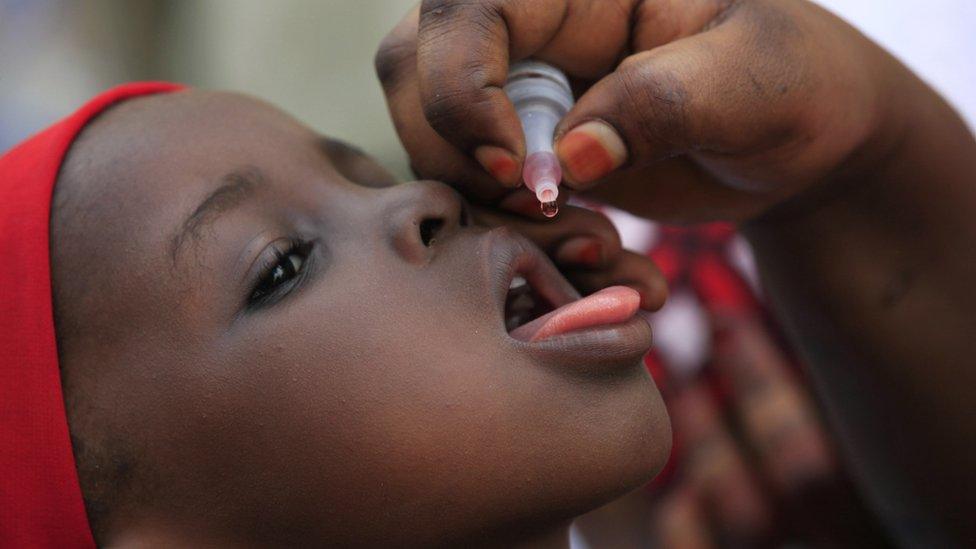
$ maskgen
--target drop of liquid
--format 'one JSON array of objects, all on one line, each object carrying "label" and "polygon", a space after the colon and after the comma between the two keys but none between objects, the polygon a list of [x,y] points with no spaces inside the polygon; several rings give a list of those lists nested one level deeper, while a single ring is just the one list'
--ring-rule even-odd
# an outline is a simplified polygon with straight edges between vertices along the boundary
[{"label": "drop of liquid", "polygon": [[555,217],[558,213],[558,203],[555,201],[551,201],[549,202],[541,202],[541,210],[543,214],[548,218]]}]

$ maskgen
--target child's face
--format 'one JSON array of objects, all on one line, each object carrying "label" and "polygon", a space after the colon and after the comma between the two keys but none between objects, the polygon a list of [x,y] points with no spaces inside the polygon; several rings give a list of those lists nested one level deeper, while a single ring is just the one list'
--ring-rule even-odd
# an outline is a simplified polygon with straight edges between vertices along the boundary
[{"label": "child's face", "polygon": [[[192,91],[129,101],[97,120],[72,152],[66,173],[82,173],[85,183],[64,192],[92,202],[83,234],[54,232],[55,284],[86,321],[77,334],[63,334],[66,398],[84,404],[69,417],[73,434],[129,463],[121,482],[125,505],[113,511],[110,530],[118,534],[128,528],[177,529],[189,536],[244,540],[375,542],[402,539],[423,543],[472,535],[504,535],[556,524],[644,482],[662,466],[671,440],[660,397],[640,361],[650,344],[649,329],[639,322],[529,344],[516,341],[505,332],[505,301],[510,281],[519,272],[556,306],[574,298],[574,291],[532,244],[505,230],[469,226],[462,202],[447,186],[430,182],[398,185],[367,157],[320,136],[263,103],[233,95]],[[86,216],[65,202],[67,215]]]}]

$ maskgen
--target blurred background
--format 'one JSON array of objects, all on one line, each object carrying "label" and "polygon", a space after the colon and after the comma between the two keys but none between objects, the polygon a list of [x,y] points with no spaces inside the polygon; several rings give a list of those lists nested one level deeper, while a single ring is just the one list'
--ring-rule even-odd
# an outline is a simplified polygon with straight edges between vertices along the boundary
[{"label": "blurred background", "polygon": [[[807,391],[802,366],[764,309],[748,247],[729,224],[685,228],[663,227],[621,212],[604,209],[620,230],[626,247],[654,257],[669,281],[672,295],[666,308],[653,317],[656,347],[644,360],[667,398],[676,437],[670,464],[652,486],[582,518],[574,532],[573,547],[708,547],[712,538],[702,536],[717,523],[724,546],[801,547],[884,547],[890,544],[853,489],[826,430],[813,420],[819,414]],[[118,83],[135,80],[169,80],[200,87],[234,90],[252,94],[280,106],[322,133],[355,143],[401,177],[409,177],[407,161],[389,120],[371,60],[381,39],[418,0],[0,0],[0,152],[67,114],[95,94]],[[976,120],[976,0],[818,0],[896,54],[952,102],[974,128]],[[777,430],[779,421],[804,424],[784,446],[790,455],[765,455],[751,451],[750,432]],[[757,378],[765,381],[770,406],[793,403],[757,420],[743,411],[737,399]],[[801,471],[803,483],[794,482],[791,472]],[[704,446],[711,448],[708,460],[700,456]]]},{"label": "blurred background", "polygon": [[345,139],[374,154],[401,176],[407,176],[406,159],[395,136],[372,66],[372,57],[382,37],[404,16],[416,0],[83,0],[0,0],[0,152],[75,109],[96,93],[118,83],[135,80],[169,80],[202,87],[242,91],[269,100],[324,133]]}]

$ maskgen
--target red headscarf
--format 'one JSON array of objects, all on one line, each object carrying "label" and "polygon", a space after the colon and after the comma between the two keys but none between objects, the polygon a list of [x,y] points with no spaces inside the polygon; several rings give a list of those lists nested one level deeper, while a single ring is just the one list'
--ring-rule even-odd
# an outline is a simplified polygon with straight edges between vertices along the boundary
[{"label": "red headscarf", "polygon": [[0,271],[0,548],[94,547],[83,503],[72,452],[61,387],[53,319],[49,253],[50,204],[56,177],[69,145],[88,122],[114,103],[137,96],[181,90],[180,85],[148,82],[123,85],[99,95],[69,117],[24,142],[0,158],[0,257],[4,263]]}]

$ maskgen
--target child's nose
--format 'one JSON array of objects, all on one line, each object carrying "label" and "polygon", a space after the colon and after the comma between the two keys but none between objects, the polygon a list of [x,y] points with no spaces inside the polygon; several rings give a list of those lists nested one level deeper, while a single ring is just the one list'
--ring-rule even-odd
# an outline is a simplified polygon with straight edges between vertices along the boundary
[{"label": "child's nose", "polygon": [[390,193],[385,203],[383,214],[388,221],[387,228],[393,246],[397,253],[411,263],[424,263],[437,252],[438,245],[457,231],[459,227],[468,224],[467,213],[462,200],[458,194],[448,186],[441,183],[429,181],[421,181],[398,185],[386,191]]}]

